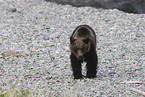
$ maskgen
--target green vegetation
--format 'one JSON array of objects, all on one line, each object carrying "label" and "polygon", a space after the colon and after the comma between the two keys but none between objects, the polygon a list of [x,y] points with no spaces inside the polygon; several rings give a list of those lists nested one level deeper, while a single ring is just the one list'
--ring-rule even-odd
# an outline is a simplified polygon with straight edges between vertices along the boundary
[{"label": "green vegetation", "polygon": [[29,96],[33,94],[32,93],[28,91],[22,92],[21,92],[17,90],[11,90],[9,91],[8,91],[2,94],[0,94],[0,97],[31,97]]}]

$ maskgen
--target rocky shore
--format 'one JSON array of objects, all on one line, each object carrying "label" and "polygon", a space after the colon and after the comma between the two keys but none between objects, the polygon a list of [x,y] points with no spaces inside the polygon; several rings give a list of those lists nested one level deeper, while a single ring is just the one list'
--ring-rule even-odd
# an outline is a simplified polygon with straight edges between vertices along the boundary
[{"label": "rocky shore", "polygon": [[[116,9],[99,9],[88,7],[73,7],[69,5],[62,5],[44,1],[45,0],[2,0],[0,3],[0,71],[0,94],[2,94],[13,89],[17,90],[21,92],[29,91],[32,93],[31,96],[44,97],[101,97],[142,97],[144,95],[130,89],[134,88],[143,92],[145,92],[145,24],[145,14],[133,14],[125,13]],[[69,44],[69,38],[76,26],[81,24],[87,24],[91,26],[95,31],[97,36],[97,51],[99,58],[99,62],[98,69],[97,78],[93,79],[73,80],[72,71],[71,71],[69,55],[70,55]],[[83,73],[85,76],[85,63],[83,66]]]}]

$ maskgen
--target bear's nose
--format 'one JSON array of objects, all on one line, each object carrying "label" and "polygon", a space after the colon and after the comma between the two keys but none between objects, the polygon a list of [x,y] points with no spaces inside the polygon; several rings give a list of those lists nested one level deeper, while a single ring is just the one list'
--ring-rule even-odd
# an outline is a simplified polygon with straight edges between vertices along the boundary
[{"label": "bear's nose", "polygon": [[82,60],[83,59],[83,55],[80,55],[79,58],[79,60]]}]

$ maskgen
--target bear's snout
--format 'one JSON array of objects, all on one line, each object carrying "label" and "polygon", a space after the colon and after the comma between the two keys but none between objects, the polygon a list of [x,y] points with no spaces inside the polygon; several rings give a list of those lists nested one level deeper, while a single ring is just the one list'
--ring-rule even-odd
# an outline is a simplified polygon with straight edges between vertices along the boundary
[{"label": "bear's snout", "polygon": [[78,50],[77,53],[78,59],[81,60],[83,59],[83,54],[81,50]]}]

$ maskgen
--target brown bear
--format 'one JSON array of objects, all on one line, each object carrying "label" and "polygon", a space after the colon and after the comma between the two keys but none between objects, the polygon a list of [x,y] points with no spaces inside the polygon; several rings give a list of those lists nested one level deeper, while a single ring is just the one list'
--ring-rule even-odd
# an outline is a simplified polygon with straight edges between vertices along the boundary
[{"label": "brown bear", "polygon": [[77,27],[76,28],[72,34],[70,38],[70,47],[71,53],[70,57],[71,61],[71,65],[73,72],[74,79],[81,79],[83,78],[82,74],[82,70],[81,63],[84,61],[86,61],[87,65],[86,66],[87,70],[87,74],[86,77],[89,78],[95,78],[96,76],[97,70],[98,58],[96,50],[96,36],[94,31],[90,26],[86,25],[81,25]]}]

